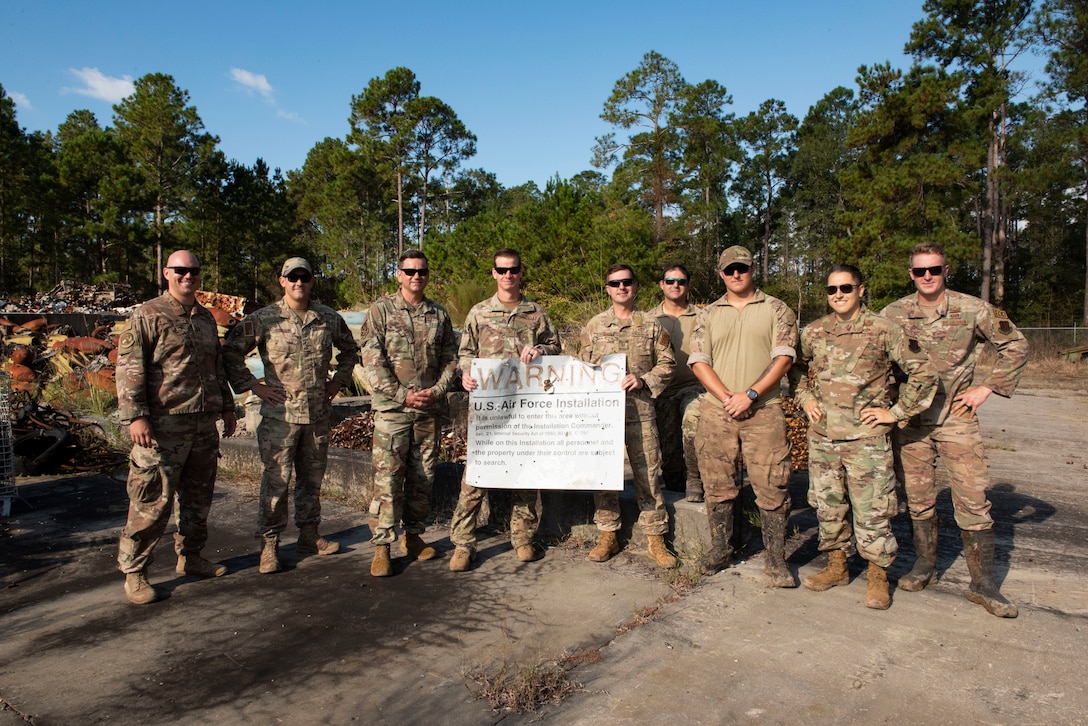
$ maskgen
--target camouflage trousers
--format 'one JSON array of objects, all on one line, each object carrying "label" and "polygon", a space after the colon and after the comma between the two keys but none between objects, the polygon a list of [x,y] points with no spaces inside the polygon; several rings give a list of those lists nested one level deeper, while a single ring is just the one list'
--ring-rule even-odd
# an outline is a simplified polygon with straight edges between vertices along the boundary
[{"label": "camouflage trousers", "polygon": [[287,497],[291,479],[294,474],[294,521],[297,526],[320,523],[320,491],[326,468],[330,423],[328,418],[309,424],[294,424],[265,416],[257,428],[258,447],[264,469],[261,481],[257,537],[277,536],[285,530],[288,520],[288,506]]},{"label": "camouflage trousers", "polygon": [[[487,489],[474,487],[468,484],[463,476],[458,501],[454,511],[450,527],[450,539],[453,544],[475,550],[477,541],[475,533],[478,518]],[[512,490],[513,502],[510,523],[511,543],[515,548],[532,543],[539,527],[540,515],[539,491],[527,489]]]},{"label": "camouflage trousers", "polygon": [[891,529],[891,520],[897,510],[891,446],[888,436],[882,435],[853,440],[831,440],[810,431],[808,435],[810,490],[815,498],[819,531],[819,550],[824,551],[849,549],[853,535],[858,551],[864,559],[885,568],[894,560],[898,547]]},{"label": "camouflage trousers", "polygon": [[735,500],[739,494],[737,483],[738,466],[742,455],[760,509],[770,511],[776,510],[789,500],[787,487],[791,468],[790,448],[785,417],[779,405],[768,405],[756,410],[749,418],[738,420],[729,415],[723,407],[705,399],[700,407],[699,425],[696,444],[699,466],[707,502],[717,503]]},{"label": "camouflage trousers", "polygon": [[175,552],[187,556],[199,553],[206,544],[208,534],[207,519],[211,507],[219,455],[219,436],[215,426],[220,414],[179,414],[152,418],[151,423],[155,444],[151,448],[134,445],[130,455],[130,466],[127,484],[129,503],[128,519],[120,537],[118,560],[120,570],[126,574],[144,570],[151,561],[153,551],[165,530],[172,513],[175,495],[177,500]]},{"label": "camouflage trousers", "polygon": [[673,391],[667,391],[654,400],[657,427],[661,452],[663,474],[668,475],[686,473],[686,491],[702,491],[695,442],[698,426],[700,397],[705,391],[701,384],[695,383]]},{"label": "camouflage trousers", "polygon": [[374,419],[372,458],[374,477],[374,493],[370,508],[370,527],[374,544],[390,544],[396,541],[395,527],[403,520],[404,531],[413,534],[424,534],[431,509],[431,497],[439,450],[440,421],[438,415],[410,412],[376,412]]},{"label": "camouflage trousers", "polygon": [[992,528],[991,504],[986,495],[989,479],[983,443],[977,417],[968,418],[950,415],[941,426],[909,426],[893,431],[893,444],[896,456],[896,473],[904,484],[911,519],[924,520],[936,516],[936,462],[938,455],[948,473],[956,522],[960,529],[976,531]]},{"label": "camouflage trousers", "polygon": [[[647,535],[664,535],[668,533],[668,516],[662,492],[661,477],[661,457],[656,426],[654,403],[650,397],[629,393],[626,398],[625,419],[625,445],[633,476],[636,498],[640,513],[638,523],[643,533]],[[595,512],[594,521],[599,531],[618,531],[621,527],[621,514],[618,491],[600,491],[594,493]]]}]

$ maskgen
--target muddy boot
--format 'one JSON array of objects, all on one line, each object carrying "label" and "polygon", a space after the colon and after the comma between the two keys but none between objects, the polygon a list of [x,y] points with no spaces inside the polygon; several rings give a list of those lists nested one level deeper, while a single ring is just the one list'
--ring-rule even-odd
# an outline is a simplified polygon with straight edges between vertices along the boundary
[{"label": "muddy boot", "polygon": [[132,573],[126,573],[126,580],[124,586],[124,591],[128,600],[134,604],[142,605],[154,602],[158,599],[158,594],[151,585],[148,580],[144,571]]},{"label": "muddy boot", "polygon": [[402,554],[421,561],[434,559],[437,555],[436,550],[425,542],[418,534],[405,533],[402,538],[401,545]]},{"label": "muddy boot", "polygon": [[297,549],[302,552],[311,553],[315,553],[319,555],[329,555],[337,553],[340,548],[339,543],[327,540],[318,535],[318,524],[308,524],[300,526],[300,533],[297,542]]},{"label": "muddy boot", "polygon": [[176,573],[180,575],[189,575],[201,577],[219,577],[225,575],[228,570],[226,566],[211,562],[198,554],[190,555],[179,555],[176,567]]},{"label": "muddy boot", "polygon": [[378,544],[376,547],[370,570],[370,574],[374,577],[387,577],[392,575],[393,571],[390,556],[390,544]]},{"label": "muddy boot", "polygon": [[702,481],[697,479],[688,479],[686,483],[686,501],[696,503],[704,501],[704,491]]},{"label": "muddy boot", "polygon": [[454,572],[463,572],[469,570],[471,563],[475,557],[475,550],[459,545],[458,545],[455,550],[450,562],[450,570]]},{"label": "muddy boot", "polygon": [[890,607],[889,585],[885,568],[869,561],[868,565],[866,597],[865,602],[866,607],[873,609],[884,610]]},{"label": "muddy boot", "polygon": [[707,502],[706,506],[711,540],[711,547],[700,560],[700,568],[703,574],[711,575],[731,565],[733,553],[732,543],[734,516],[734,500],[724,502]]},{"label": "muddy boot", "polygon": [[788,520],[789,504],[785,503],[776,510],[761,510],[762,535],[765,549],[764,560],[764,572],[770,579],[772,586],[783,588],[797,588],[797,582],[789,569],[785,559],[784,550],[785,532]]},{"label": "muddy boot", "polygon": [[667,548],[664,535],[647,535],[648,545],[647,553],[659,568],[666,569],[672,569],[679,566],[679,561]]},{"label": "muddy boot", "polygon": [[815,591],[824,591],[836,586],[847,585],[849,581],[849,574],[847,566],[847,558],[844,550],[833,550],[828,553],[828,563],[826,567],[817,573],[803,578],[802,583],[805,588]]},{"label": "muddy boot", "polygon": [[279,572],[282,568],[278,556],[278,536],[262,538],[262,548],[260,556],[259,571],[262,574],[267,574]]},{"label": "muddy boot", "polygon": [[938,538],[937,517],[924,520],[912,520],[911,524],[914,548],[916,552],[916,560],[910,572],[900,578],[898,582],[898,588],[913,592],[922,590],[932,581],[936,574],[936,560],[938,544]]},{"label": "muddy boot", "polygon": [[587,556],[587,560],[594,562],[604,562],[610,559],[620,551],[617,535],[615,531],[605,531],[601,533],[599,541]]},{"label": "muddy boot", "polygon": [[969,569],[971,581],[966,597],[971,602],[982,605],[989,612],[997,617],[1014,618],[1018,615],[1018,608],[1002,596],[994,582],[993,569],[995,546],[995,535],[992,529],[978,531],[961,531],[965,559]]}]

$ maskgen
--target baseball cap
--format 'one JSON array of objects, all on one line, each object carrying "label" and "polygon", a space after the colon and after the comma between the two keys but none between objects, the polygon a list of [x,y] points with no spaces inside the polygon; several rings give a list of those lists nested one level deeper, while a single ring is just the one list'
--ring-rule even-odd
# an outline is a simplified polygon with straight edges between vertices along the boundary
[{"label": "baseball cap", "polygon": [[753,262],[753,255],[748,249],[742,246],[737,245],[727,248],[720,256],[718,266],[719,269],[723,270],[731,264],[742,264],[752,266]]},{"label": "baseball cap", "polygon": [[313,270],[309,262],[305,259],[301,257],[293,257],[286,260],[283,265],[281,271],[280,276],[285,277],[291,272],[297,269],[304,269],[312,275],[313,274]]}]

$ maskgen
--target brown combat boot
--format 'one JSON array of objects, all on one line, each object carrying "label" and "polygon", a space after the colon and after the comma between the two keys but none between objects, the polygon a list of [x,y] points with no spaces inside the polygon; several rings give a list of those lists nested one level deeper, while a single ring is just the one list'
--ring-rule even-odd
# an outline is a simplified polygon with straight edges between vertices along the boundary
[{"label": "brown combat boot", "polygon": [[417,560],[424,561],[434,559],[437,555],[436,550],[425,542],[418,534],[405,533],[402,538],[401,543],[401,550],[403,554]]},{"label": "brown combat boot", "polygon": [[872,609],[887,610],[890,606],[889,585],[885,568],[869,561],[868,566],[865,606]]},{"label": "brown combat boot", "polygon": [[148,580],[144,571],[132,573],[126,573],[126,578],[124,586],[124,591],[128,600],[134,604],[142,605],[154,602],[158,599],[158,594],[151,585]]},{"label": "brown combat boot", "polygon": [[826,567],[817,573],[803,578],[802,583],[805,588],[815,591],[824,591],[836,586],[847,585],[849,581],[846,552],[842,550],[833,550],[828,553],[828,563]]},{"label": "brown combat boot", "polygon": [[648,545],[647,551],[648,555],[660,569],[672,569],[679,566],[679,561],[667,548],[663,535],[647,535]]},{"label": "brown combat boot", "polygon": [[219,577],[225,575],[229,569],[226,566],[209,561],[198,554],[191,555],[179,555],[175,572],[180,575],[188,575],[202,577]]},{"label": "brown combat boot", "polygon": [[469,547],[458,545],[455,550],[450,562],[450,571],[455,572],[463,572],[469,570],[472,562],[475,558],[475,551]]},{"label": "brown combat boot", "polygon": [[610,559],[620,551],[617,535],[615,531],[605,531],[601,533],[599,541],[587,556],[588,560],[594,562],[604,562]]},{"label": "brown combat boot", "polygon": [[536,548],[532,543],[524,544],[516,547],[516,553],[520,562],[531,562],[540,559],[540,554]]},{"label": "brown combat boot", "polygon": [[262,547],[260,555],[259,572],[263,574],[275,573],[281,571],[281,565],[278,556],[278,537],[262,537]]},{"label": "brown combat boot", "polygon": [[1018,615],[1018,608],[1002,596],[993,580],[993,568],[995,548],[995,537],[993,529],[978,531],[961,530],[964,554],[970,572],[971,582],[966,597],[971,602],[982,605],[989,612],[997,617],[1014,618]]},{"label": "brown combat boot", "polygon": [[339,543],[327,540],[318,535],[318,524],[308,524],[300,526],[300,532],[296,546],[299,551],[321,555],[330,555],[339,552],[340,547]]},{"label": "brown combat boot", "polygon": [[390,556],[390,544],[377,544],[371,566],[370,572],[373,577],[387,577],[392,575],[393,571]]},{"label": "brown combat boot", "polygon": [[765,547],[764,560],[764,572],[770,579],[772,586],[783,588],[797,588],[797,583],[786,562],[784,552],[785,532],[788,520],[789,506],[788,501],[775,510],[761,510],[761,517],[762,535]]},{"label": "brown combat boot", "polygon": [[898,588],[913,592],[922,590],[932,581],[936,574],[936,561],[938,545],[938,532],[937,519],[934,515],[931,519],[911,521],[913,543],[916,554],[916,560],[910,572],[900,578],[898,582]]},{"label": "brown combat boot", "polygon": [[733,553],[732,544],[734,521],[734,500],[723,502],[707,502],[706,506],[711,540],[711,547],[704,554],[700,561],[700,568],[703,574],[712,575],[723,569],[727,568],[731,565]]}]

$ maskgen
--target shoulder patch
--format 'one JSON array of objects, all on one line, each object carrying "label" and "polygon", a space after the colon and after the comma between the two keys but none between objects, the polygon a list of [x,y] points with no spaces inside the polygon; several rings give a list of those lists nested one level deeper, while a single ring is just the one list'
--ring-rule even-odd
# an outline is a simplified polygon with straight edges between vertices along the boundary
[{"label": "shoulder patch", "polygon": [[921,347],[917,339],[911,337],[908,342],[908,346],[909,350],[913,353],[921,353]]},{"label": "shoulder patch", "polygon": [[119,351],[124,352],[131,350],[136,346],[137,336],[130,330],[125,330],[121,335],[119,341]]}]

